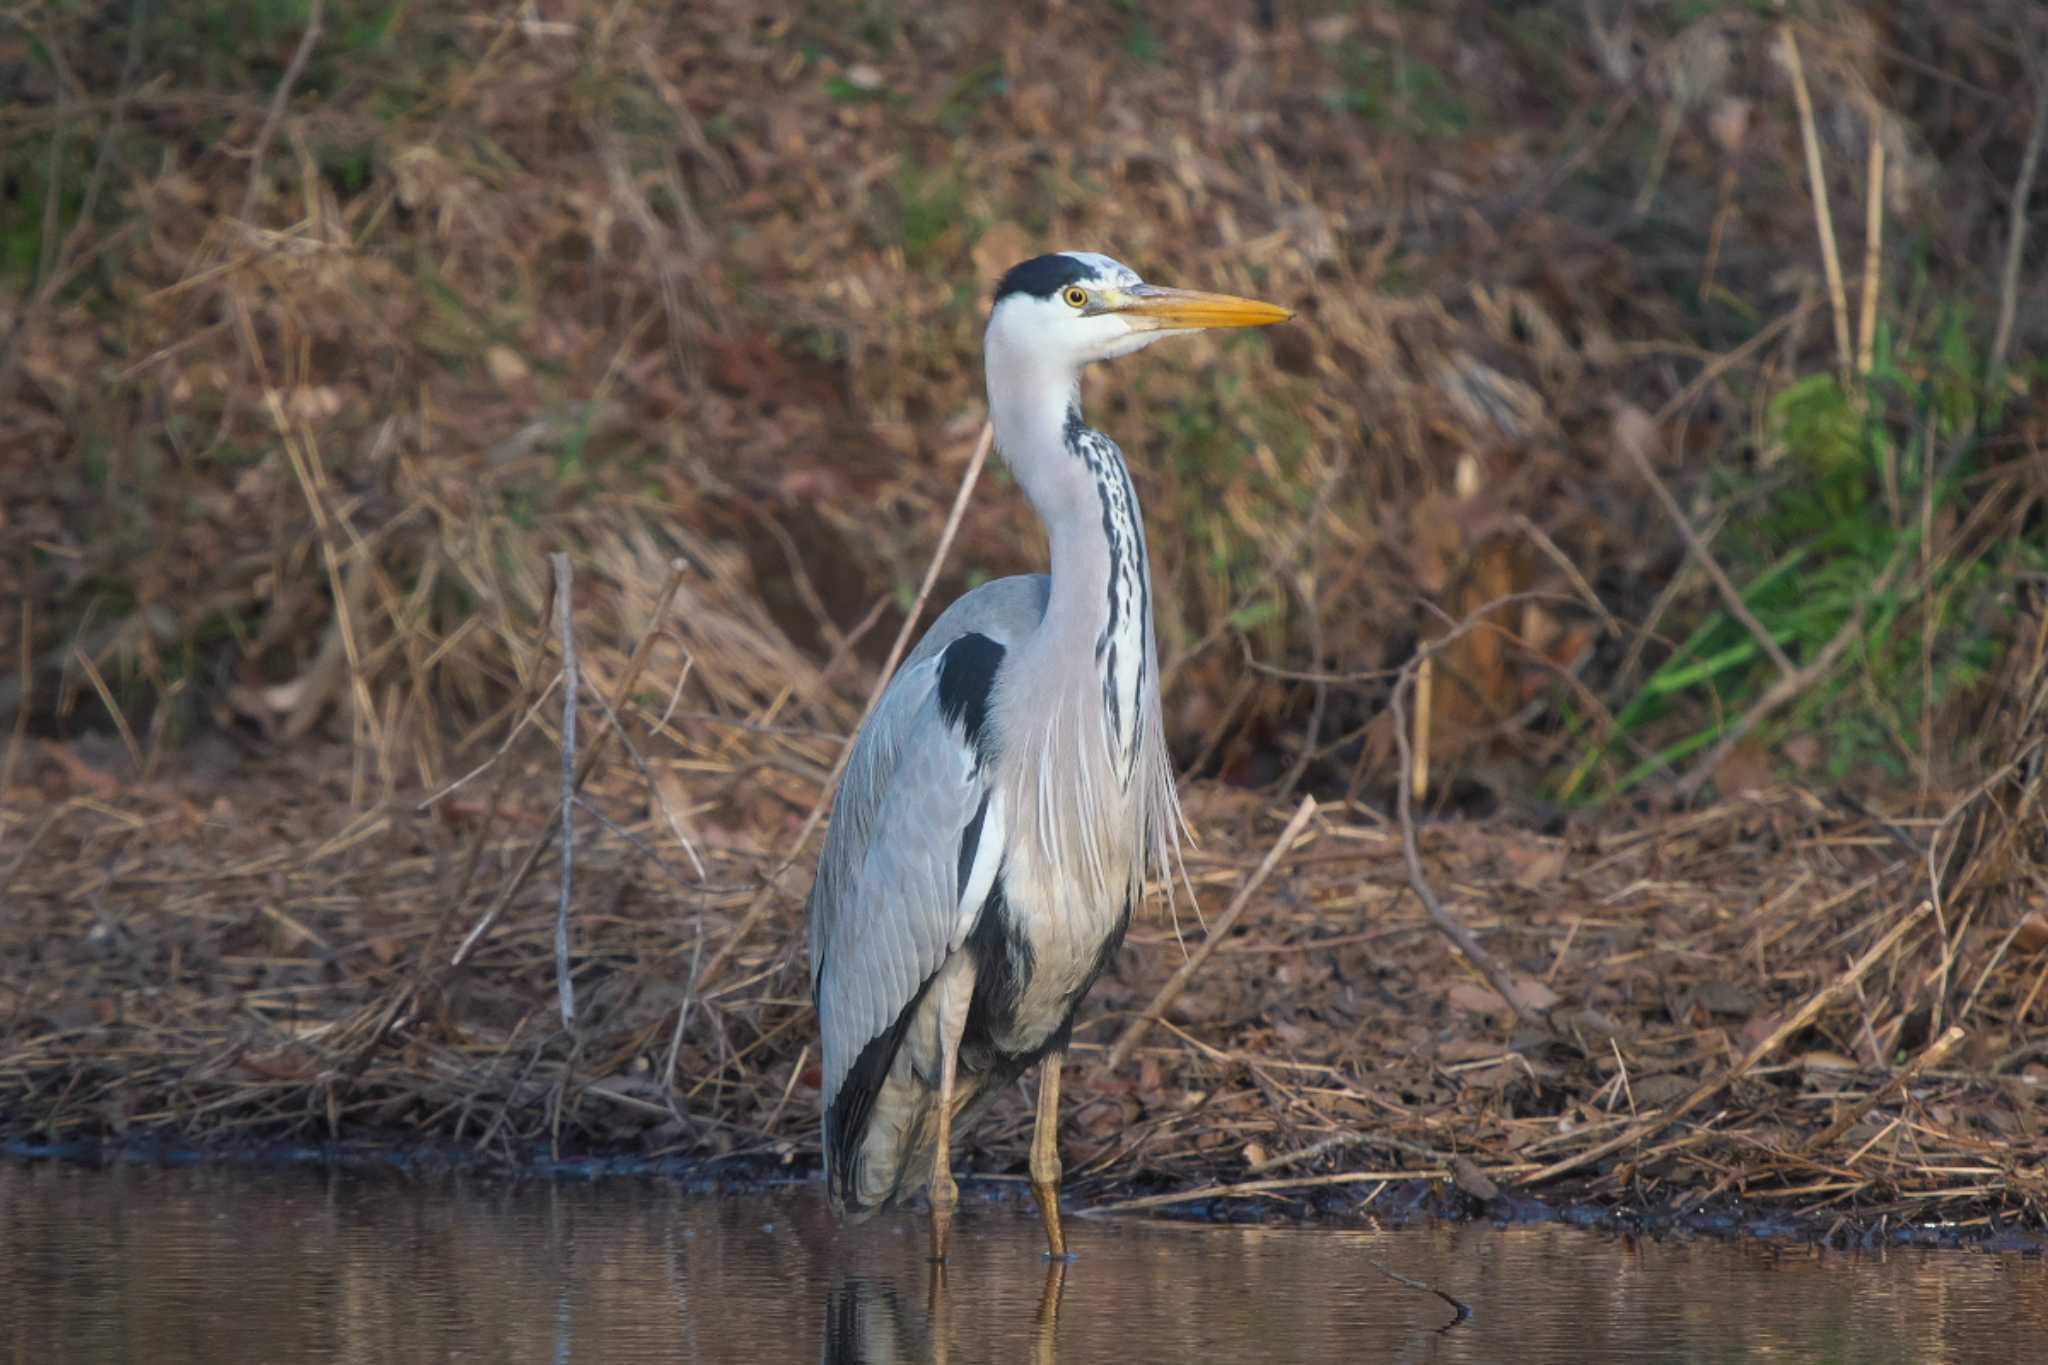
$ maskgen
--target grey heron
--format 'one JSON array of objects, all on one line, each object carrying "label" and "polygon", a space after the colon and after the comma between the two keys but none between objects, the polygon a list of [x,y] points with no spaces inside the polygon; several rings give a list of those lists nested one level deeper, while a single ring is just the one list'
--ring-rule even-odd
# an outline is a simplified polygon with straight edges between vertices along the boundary
[{"label": "grey heron", "polygon": [[1122,263],[1093,252],[1040,255],[1009,270],[999,283],[985,337],[986,387],[996,446],[1048,531],[1051,573],[992,580],[961,597],[937,619],[894,676],[857,740],[838,793],[807,909],[813,995],[821,1026],[823,1151],[833,1212],[854,1221],[929,1183],[932,1260],[943,1263],[958,1190],[950,1170],[950,1135],[994,1094],[1036,1062],[1041,1069],[1029,1171],[1053,1258],[1063,1258],[1057,1136],[1061,1065],[1078,1004],[1119,947],[1148,874],[1164,879],[1183,827],[1163,735],[1145,532],[1133,485],[1118,445],[1083,421],[1078,380],[1087,363],[1128,355],[1162,338],[1203,329],[1270,325],[1293,315],[1272,303],[1149,285]]}]

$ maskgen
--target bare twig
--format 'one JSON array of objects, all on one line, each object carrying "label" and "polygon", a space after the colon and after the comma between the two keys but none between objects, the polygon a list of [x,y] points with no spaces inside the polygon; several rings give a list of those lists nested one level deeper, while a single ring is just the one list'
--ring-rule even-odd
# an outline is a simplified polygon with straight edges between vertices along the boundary
[{"label": "bare twig", "polygon": [[1924,901],[1889,930],[1834,981],[1815,994],[1730,1069],[1700,1085],[1675,1104],[1631,1125],[1615,1137],[1522,1177],[1518,1183],[1526,1185],[1541,1183],[1605,1158],[1658,1133],[1726,1089],[1856,986],[1864,975],[1896,947],[1904,936],[1920,924],[1933,910],[1932,902]]},{"label": "bare twig", "polygon": [[[497,897],[451,956],[449,966],[460,966],[529,878],[560,829],[558,812],[531,846],[514,875],[502,887]],[[653,617],[613,691],[611,711],[621,707],[635,685],[655,640],[662,634],[659,624],[680,584],[686,565],[678,559],[672,566],[670,576],[657,598]],[[580,790],[616,730],[608,724],[600,727],[589,749],[578,764],[572,783],[573,789]]]},{"label": "bare twig", "polygon": [[1411,798],[1426,800],[1429,788],[1431,725],[1433,713],[1434,653],[1426,653],[1417,658],[1413,682],[1415,703],[1413,723],[1412,750],[1404,759]]},{"label": "bare twig", "polygon": [[1517,512],[1510,519],[1566,577],[1588,610],[1598,617],[1605,632],[1612,638],[1622,638],[1625,633],[1621,624],[1607,608],[1583,573],[1552,537],[1525,514]]},{"label": "bare twig", "polygon": [[82,648],[74,644],[72,655],[92,685],[99,699],[109,714],[139,776],[144,769],[144,759],[135,735],[128,721],[116,702],[111,691],[90,655]]},{"label": "bare twig", "polygon": [[253,207],[260,183],[261,172],[268,148],[287,104],[293,87],[303,72],[313,49],[321,35],[325,0],[311,0],[306,27],[290,61],[277,86],[250,154],[250,168],[238,217],[246,221]]},{"label": "bare twig", "polygon": [[1995,379],[2004,368],[2016,316],[2020,272],[2028,224],[2028,204],[2048,122],[2048,68],[2037,73],[2034,114],[2010,202],[2008,235],[2002,272],[1999,313],[1988,356],[1987,372]]},{"label": "bare twig", "polygon": [[[1188,1202],[1241,1197],[1284,1190],[1301,1190],[1361,1184],[1382,1184],[1433,1179],[1451,1179],[1451,1173],[1447,1166],[1435,1169],[1345,1172],[1309,1177],[1283,1177],[1205,1187],[1123,1200],[1081,1211],[1084,1216],[1105,1216],[1160,1208]],[[1526,1165],[1479,1168],[1488,1175],[1511,1175],[1526,1171]]]},{"label": "bare twig", "polygon": [[[1404,694],[1414,682],[1425,653],[1410,664],[1396,680],[1390,699],[1392,729],[1399,751],[1397,809],[1409,882],[1433,923],[1498,992],[1519,1021],[1540,1023],[1515,987],[1466,927],[1444,908],[1427,878],[1420,857],[1413,813],[1413,750],[1410,742]],[[1455,636],[1449,636],[1430,647],[1439,648]]]},{"label": "bare twig", "polygon": [[1702,395],[1718,379],[1729,370],[1742,363],[1805,317],[1815,305],[1809,296],[1737,346],[1713,359],[1682,389],[1662,406],[1653,416],[1654,425],[1661,428]]},{"label": "bare twig", "polygon": [[1138,1017],[1130,1022],[1111,1050],[1102,1068],[1109,1073],[1121,1068],[1152,1026],[1166,1011],[1224,939],[1254,895],[1300,835],[1316,812],[1317,804],[1313,796],[1304,796],[1283,831],[1216,921],[1210,926],[1204,940],[1160,989]]},{"label": "bare twig", "polygon": [[1769,631],[1761,624],[1695,529],[1671,490],[1655,469],[1645,445],[1655,429],[1650,423],[1626,419],[1637,415],[1626,409],[1614,424],[1615,442],[1627,455],[1685,541],[1690,553],[1713,583],[1726,608],[1741,623],[1786,678],[1799,671]]},{"label": "bare twig", "polygon": [[1832,221],[1828,190],[1823,169],[1814,111],[1793,26],[1787,22],[1779,28],[1780,37],[1798,111],[1807,170],[1828,291],[1832,307],[1840,370],[1845,390],[1849,385],[1852,373],[1853,355],[1845,288]]},{"label": "bare twig", "polygon": [[1909,542],[1902,540],[1883,570],[1858,601],[1849,619],[1809,663],[1779,677],[1744,713],[1728,725],[1717,742],[1699,762],[1672,786],[1673,793],[1681,800],[1690,798],[1709,780],[1722,760],[1764,719],[1826,677],[1861,634],[1868,601],[1886,591],[1902,563]]},{"label": "bare twig", "polygon": [[985,423],[918,591],[865,704],[863,711],[839,752],[806,819],[782,859],[763,880],[763,884],[734,929],[711,955],[694,987],[700,993],[709,987],[730,957],[765,914],[773,900],[778,879],[799,858],[826,813],[840,777],[865,724],[877,706],[909,644],[959,528],[971,496],[993,444],[993,426]]},{"label": "bare twig", "polygon": [[1960,1025],[1951,1025],[1946,1031],[1886,1082],[1844,1109],[1829,1126],[1802,1144],[1798,1153],[1808,1156],[1817,1154],[1844,1134],[1876,1106],[1905,1091],[1923,1072],[1940,1065],[1967,1035]]},{"label": "bare twig", "polygon": [[1448,1167],[1458,1158],[1455,1154],[1447,1153],[1385,1133],[1365,1131],[1347,1131],[1330,1136],[1295,1151],[1276,1154],[1246,1165],[1247,1174],[1256,1176],[1307,1163],[1327,1154],[1357,1146],[1379,1147],[1413,1157],[1439,1167]]},{"label": "bare twig", "polygon": [[1866,233],[1864,270],[1859,302],[1856,371],[1859,378],[1867,378],[1874,362],[1874,343],[1878,309],[1883,248],[1884,194],[1886,152],[1882,134],[1882,112],[1873,98],[1867,113],[1870,123],[1866,194]]},{"label": "bare twig", "polygon": [[556,612],[563,662],[561,763],[559,893],[554,942],[560,1013],[565,1030],[573,1031],[575,1022],[574,986],[570,967],[569,917],[572,900],[575,835],[574,810],[576,798],[576,731],[579,675],[573,620],[573,567],[567,552],[554,552],[550,557],[554,568]]}]

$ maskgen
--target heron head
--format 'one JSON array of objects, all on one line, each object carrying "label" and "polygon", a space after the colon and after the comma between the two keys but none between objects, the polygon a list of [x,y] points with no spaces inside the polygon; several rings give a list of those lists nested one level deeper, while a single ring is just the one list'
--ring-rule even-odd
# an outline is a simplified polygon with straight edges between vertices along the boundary
[{"label": "heron head", "polygon": [[1293,317],[1290,310],[1256,300],[1147,284],[1130,268],[1107,256],[1090,252],[1062,252],[1040,256],[1011,268],[999,282],[989,326],[989,341],[1037,368],[1076,370],[1091,362],[1128,355],[1163,337],[1206,329],[1271,325]]}]

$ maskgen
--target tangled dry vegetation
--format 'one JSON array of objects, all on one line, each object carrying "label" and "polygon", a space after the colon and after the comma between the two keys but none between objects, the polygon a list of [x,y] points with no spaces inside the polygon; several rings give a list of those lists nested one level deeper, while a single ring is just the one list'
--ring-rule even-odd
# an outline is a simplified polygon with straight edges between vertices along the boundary
[{"label": "tangled dry vegetation", "polygon": [[[977,339],[994,274],[1043,247],[1101,246],[1159,278],[1275,298],[1302,310],[1297,327],[1151,355],[1091,393],[1091,416],[1126,445],[1151,518],[1171,741],[1191,780],[1199,907],[1212,918],[1267,854],[1300,793],[1320,800],[1237,923],[1122,1066],[1086,1072],[1180,960],[1164,921],[1142,928],[1089,1015],[1068,1134],[1084,1197],[1157,1203],[1330,1188],[1368,1204],[1387,1179],[1444,1179],[1474,1198],[1562,1177],[1639,1207],[1733,1196],[1867,1217],[2048,1221],[2048,862],[2039,807],[2047,728],[2038,272],[2023,269],[2047,88],[2025,4],[1816,8],[1790,31],[1747,7],[1598,5],[841,7],[246,3],[200,21],[145,3],[16,6],[0,56],[31,73],[7,105],[0,268],[0,636],[21,645],[0,691],[12,738],[0,763],[0,1124],[35,1143],[146,1135],[448,1142],[511,1163],[547,1148],[810,1161],[815,1088],[799,919],[826,784],[929,567],[934,601],[1039,561],[1014,489],[992,475],[971,499],[951,555],[932,553],[982,425]],[[559,1022],[552,945],[564,623],[584,697],[573,942],[576,1026]],[[1477,936],[1508,999],[1432,928],[1425,895]],[[977,1135],[984,1170],[1016,1166],[1021,1100]],[[558,611],[550,552],[575,566]]]}]

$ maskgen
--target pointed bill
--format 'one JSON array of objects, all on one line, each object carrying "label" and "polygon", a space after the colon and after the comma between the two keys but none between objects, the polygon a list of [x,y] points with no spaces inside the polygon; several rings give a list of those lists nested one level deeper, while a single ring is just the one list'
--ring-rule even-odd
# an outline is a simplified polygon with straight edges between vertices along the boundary
[{"label": "pointed bill", "polygon": [[1105,300],[1103,310],[1124,317],[1139,330],[1170,330],[1264,326],[1286,321],[1295,316],[1291,310],[1269,303],[1235,296],[1141,284]]}]

